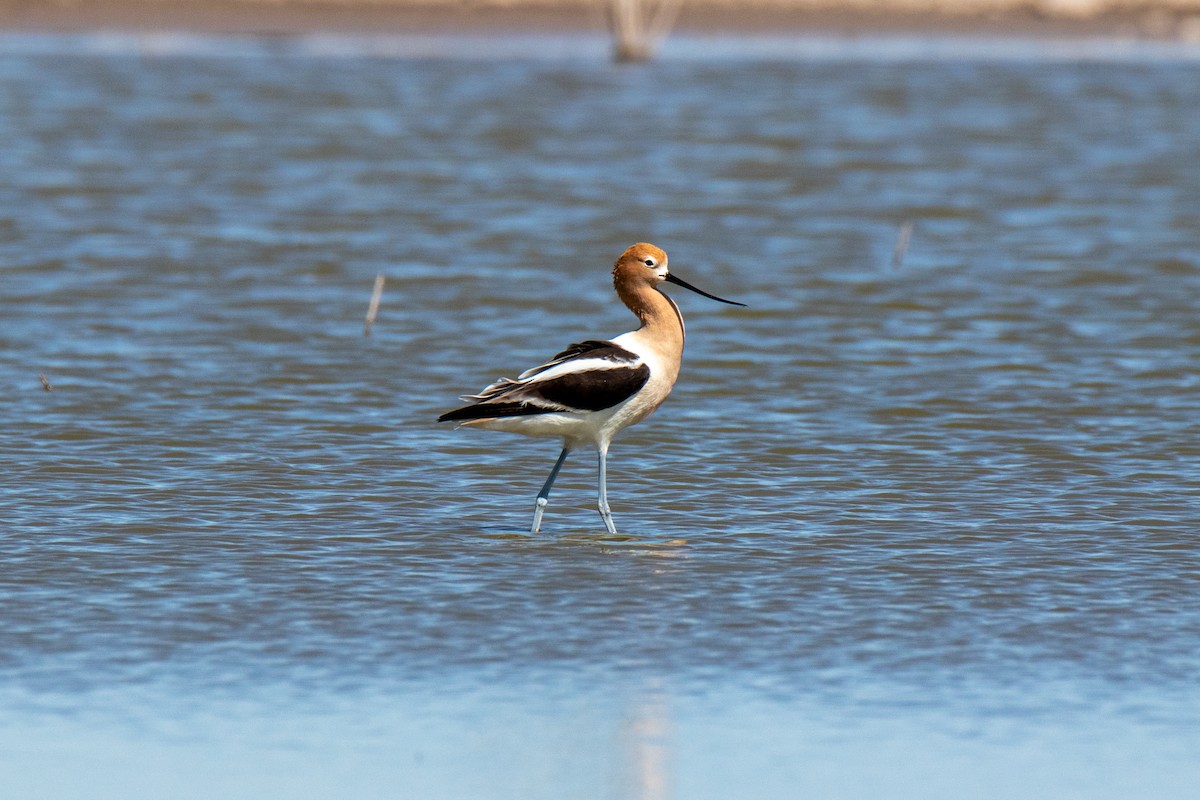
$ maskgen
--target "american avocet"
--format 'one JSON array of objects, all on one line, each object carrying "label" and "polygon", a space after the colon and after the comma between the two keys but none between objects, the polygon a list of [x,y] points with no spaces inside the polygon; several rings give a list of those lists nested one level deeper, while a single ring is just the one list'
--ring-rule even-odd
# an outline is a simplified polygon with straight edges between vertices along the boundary
[{"label": "american avocet", "polygon": [[628,248],[615,263],[613,272],[616,294],[642,323],[638,329],[605,341],[591,340],[573,344],[544,364],[521,373],[516,380],[502,378],[476,394],[461,397],[474,403],[439,416],[438,421],[455,421],[466,426],[538,436],[562,437],[562,451],[537,497],[531,532],[538,532],[552,486],[568,454],[579,446],[593,446],[598,454],[598,510],[610,535],[617,534],[606,493],[606,463],[609,444],[617,432],[646,418],[663,403],[678,378],[685,336],[684,321],[675,302],[656,288],[665,280],[722,303],[744,306],[700,290],[669,273],[667,253],[652,244],[638,243]]}]

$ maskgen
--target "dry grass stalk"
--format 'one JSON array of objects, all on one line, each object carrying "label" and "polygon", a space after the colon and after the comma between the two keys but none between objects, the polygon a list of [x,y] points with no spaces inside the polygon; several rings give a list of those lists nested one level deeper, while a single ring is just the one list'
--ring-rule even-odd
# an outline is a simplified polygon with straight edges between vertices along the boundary
[{"label": "dry grass stalk", "polygon": [[907,251],[910,239],[913,231],[914,225],[912,221],[905,221],[900,227],[894,248],[891,261],[891,267],[895,269],[900,267]]},{"label": "dry grass stalk", "polygon": [[368,336],[377,315],[385,280],[385,276],[381,273],[376,276],[372,295],[369,304],[365,320],[364,329],[364,336]]}]

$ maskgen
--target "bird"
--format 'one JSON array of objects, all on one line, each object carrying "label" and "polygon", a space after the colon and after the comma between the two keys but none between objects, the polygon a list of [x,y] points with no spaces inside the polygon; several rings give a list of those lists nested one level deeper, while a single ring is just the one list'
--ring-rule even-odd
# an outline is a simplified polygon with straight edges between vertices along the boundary
[{"label": "bird", "polygon": [[516,379],[501,378],[476,394],[460,396],[470,404],[440,415],[437,422],[457,422],[458,426],[516,433],[530,436],[562,438],[562,450],[536,498],[531,533],[538,534],[552,487],[569,453],[583,447],[594,448],[598,455],[597,507],[609,535],[618,535],[607,496],[607,453],[616,433],[647,418],[664,402],[678,379],[685,339],[685,325],[677,304],[658,288],[668,282],[719,302],[742,307],[746,305],[699,290],[670,271],[666,252],[651,243],[639,242],[627,248],[615,262],[612,274],[616,295],[641,322],[637,329],[606,340],[587,340],[572,344],[542,364],[522,372]]}]

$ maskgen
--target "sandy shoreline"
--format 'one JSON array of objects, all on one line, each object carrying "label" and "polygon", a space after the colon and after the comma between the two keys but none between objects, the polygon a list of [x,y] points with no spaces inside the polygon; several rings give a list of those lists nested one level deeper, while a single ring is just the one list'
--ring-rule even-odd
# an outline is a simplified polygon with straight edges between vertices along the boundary
[{"label": "sandy shoreline", "polygon": [[[212,33],[283,35],[320,31],[347,33],[459,32],[494,33],[563,30],[602,30],[606,25],[603,0],[519,0],[505,3],[439,0],[197,0],[0,0],[0,30],[57,32],[103,30],[143,32],[172,30]],[[674,29],[678,31],[748,33],[815,32],[845,35],[915,32],[1001,36],[1113,36],[1200,41],[1200,0],[1144,0],[1105,6],[1102,0],[969,0],[954,5],[932,0],[859,0],[835,9],[817,0],[685,0]]]}]

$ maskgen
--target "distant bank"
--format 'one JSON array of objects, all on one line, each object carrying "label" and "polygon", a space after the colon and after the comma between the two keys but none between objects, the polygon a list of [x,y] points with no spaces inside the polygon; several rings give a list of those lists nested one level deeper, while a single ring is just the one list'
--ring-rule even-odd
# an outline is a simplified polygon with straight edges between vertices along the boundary
[{"label": "distant bank", "polygon": [[[0,29],[56,31],[110,29],[134,31],[189,30],[208,32],[282,34],[324,31],[355,33],[465,30],[476,33],[605,27],[610,0],[0,0]],[[896,31],[1033,35],[1113,35],[1200,41],[1200,0],[845,0],[683,0],[675,24],[676,29],[740,32],[772,31],[826,32],[852,35]],[[652,5],[663,0],[639,0]]]}]

